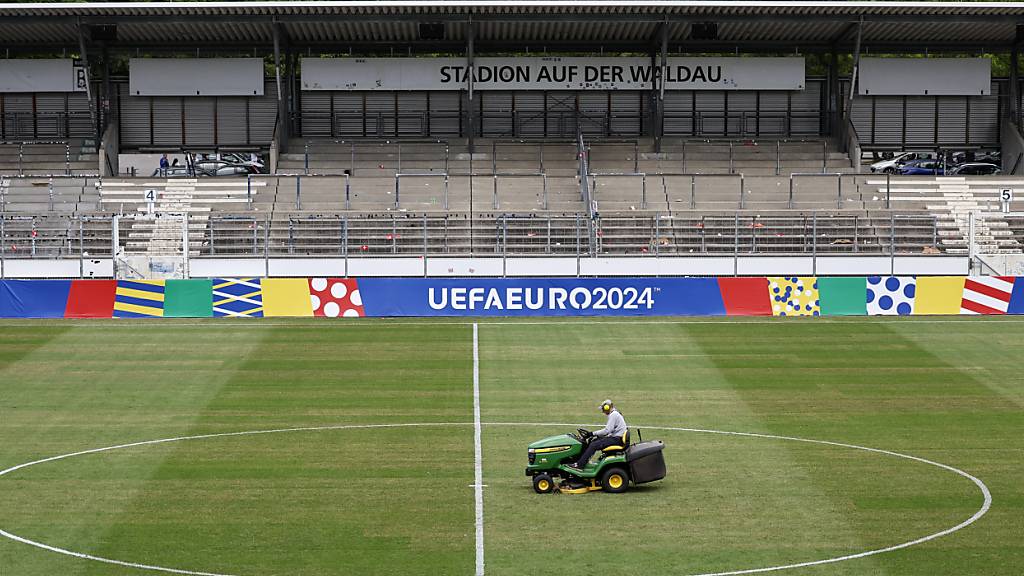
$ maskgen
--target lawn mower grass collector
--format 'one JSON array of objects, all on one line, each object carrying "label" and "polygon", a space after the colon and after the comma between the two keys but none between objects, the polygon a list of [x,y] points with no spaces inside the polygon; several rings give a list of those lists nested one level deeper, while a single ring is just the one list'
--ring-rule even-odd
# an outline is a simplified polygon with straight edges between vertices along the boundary
[{"label": "lawn mower grass collector", "polygon": [[563,493],[582,493],[598,490],[615,493],[626,492],[631,482],[635,485],[662,479],[667,474],[663,453],[664,443],[659,440],[630,444],[630,434],[628,430],[623,436],[621,445],[610,446],[602,450],[579,470],[570,466],[594,438],[593,433],[580,427],[575,434],[565,434],[548,437],[529,445],[526,475],[532,477],[534,490],[538,493],[550,493],[556,490]]}]

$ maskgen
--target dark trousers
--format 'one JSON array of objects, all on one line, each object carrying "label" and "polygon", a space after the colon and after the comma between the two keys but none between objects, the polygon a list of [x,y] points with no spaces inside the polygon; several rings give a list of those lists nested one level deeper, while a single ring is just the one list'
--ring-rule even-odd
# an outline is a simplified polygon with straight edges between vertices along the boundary
[{"label": "dark trousers", "polygon": [[597,438],[590,442],[577,461],[575,465],[582,468],[595,453],[607,447],[617,445],[622,445],[622,441],[621,437],[615,436],[606,436],[608,437]]}]

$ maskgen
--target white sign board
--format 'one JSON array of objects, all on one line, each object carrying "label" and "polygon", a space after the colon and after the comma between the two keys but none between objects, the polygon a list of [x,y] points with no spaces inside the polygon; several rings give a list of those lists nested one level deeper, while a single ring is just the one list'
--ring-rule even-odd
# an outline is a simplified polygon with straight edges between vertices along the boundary
[{"label": "white sign board", "polygon": [[129,86],[131,95],[138,96],[262,96],[264,92],[264,64],[262,58],[194,58],[186,59],[164,58],[160,59],[132,58],[129,63]]},{"label": "white sign board", "polygon": [[1000,190],[1001,211],[1004,213],[1010,213],[1010,204],[1013,200],[1014,196],[1013,189],[1006,188]]},{"label": "white sign board", "polygon": [[859,95],[989,95],[991,91],[991,61],[987,58],[861,58],[858,85]]},{"label": "white sign board", "polygon": [[[475,90],[640,90],[652,88],[654,79],[661,76],[661,66],[652,66],[649,58],[611,57],[538,57],[522,58],[482,57],[476,59],[472,75],[464,58],[302,58],[303,90],[467,90],[471,77]],[[665,88],[669,90],[803,90],[805,83],[805,65],[803,57],[769,58],[681,57],[667,59]]]},{"label": "white sign board", "polygon": [[73,59],[0,59],[0,92],[81,92],[86,90],[86,78],[84,68],[76,65]]}]

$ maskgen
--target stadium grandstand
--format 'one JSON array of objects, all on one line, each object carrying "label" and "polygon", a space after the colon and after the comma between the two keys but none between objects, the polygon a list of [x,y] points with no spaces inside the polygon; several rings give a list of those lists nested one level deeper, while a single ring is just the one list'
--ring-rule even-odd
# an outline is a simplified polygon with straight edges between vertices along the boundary
[{"label": "stadium grandstand", "polygon": [[1012,192],[1024,184],[1019,48],[1024,39],[1024,4],[1002,2],[595,2],[440,1],[28,3],[0,4],[0,236],[2,277],[163,277],[216,269],[226,274],[313,274],[318,261],[343,261],[346,275],[650,274],[681,275],[738,274],[770,268],[779,273],[1000,273],[1024,243],[1024,202]]}]

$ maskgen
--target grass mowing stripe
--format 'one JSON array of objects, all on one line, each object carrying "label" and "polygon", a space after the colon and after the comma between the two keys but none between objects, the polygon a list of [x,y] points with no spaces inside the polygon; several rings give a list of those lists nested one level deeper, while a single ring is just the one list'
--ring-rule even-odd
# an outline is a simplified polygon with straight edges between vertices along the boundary
[{"label": "grass mowing stripe", "polygon": [[[110,454],[109,465],[113,470],[129,470],[133,459],[159,458],[161,464],[125,513],[112,522],[117,528],[99,555],[191,570],[255,576],[286,573],[294,576],[345,573],[374,574],[471,574],[474,561],[473,504],[466,494],[473,479],[473,433],[469,425],[453,428],[361,429],[228,437],[156,447],[133,454]],[[331,326],[276,326],[198,416],[189,435],[245,430],[347,424],[470,421],[472,369],[471,341],[464,326],[354,329],[338,324]]]},{"label": "grass mowing stripe", "polygon": [[[735,330],[715,326],[687,327],[748,405],[764,418],[772,433],[826,438],[906,452],[961,467],[987,481],[999,502],[998,486],[985,471],[972,465],[955,449],[961,429],[950,425],[957,407],[994,408],[993,395],[961,370],[894,331],[889,324],[846,326],[842,328],[809,325],[801,339],[780,338],[778,333],[761,326],[750,326],[739,339]],[[859,512],[849,515],[863,538],[871,541],[879,534],[925,534],[968,515],[977,507],[979,498],[966,487],[911,470],[911,477],[901,469],[876,469],[877,478],[892,478],[891,487],[882,492],[863,490],[859,484],[849,484],[832,469],[822,469],[818,461],[797,450],[793,454],[815,482],[837,503],[847,503]],[[931,546],[940,547],[931,560],[907,570],[903,558],[912,551],[904,550],[876,557],[882,573],[917,574],[971,573],[975,566],[974,555],[963,549],[983,531],[990,517]],[[777,363],[745,364],[722,354],[725,350],[754,354],[773,350],[783,360]],[[887,509],[869,505],[881,496],[891,502]],[[915,420],[912,411],[931,408],[927,418]],[[948,334],[944,338],[947,348],[959,347],[959,342]],[[934,507],[935,499],[945,503]]]},{"label": "grass mowing stripe", "polygon": [[[644,430],[643,439],[664,439],[670,475],[664,481],[646,485],[622,495],[595,494],[564,496],[535,495],[522,473],[527,442],[569,430],[562,426],[485,431],[488,522],[488,565],[491,572],[550,574],[567,569],[656,574],[692,574],[785,564],[868,550],[845,523],[845,511],[836,508],[797,467],[780,441],[731,437],[710,437],[688,433]],[[482,389],[485,421],[591,422],[604,420],[597,407],[602,398],[612,397],[630,424],[701,427],[758,432],[766,429],[762,419],[739,402],[736,394],[679,325],[580,325],[571,322],[552,326],[508,326],[486,330],[487,343],[482,352]],[[653,361],[630,353],[641,349],[674,355]],[[839,449],[809,446],[802,448],[824,459]],[[614,556],[601,553],[610,541],[624,543]],[[568,524],[581,526],[578,531],[551,538]],[[870,570],[872,559],[860,561],[860,570]]]},{"label": "grass mowing stripe", "polygon": [[[188,431],[195,418],[258,342],[267,331],[251,331],[228,339],[224,330],[189,331],[147,331],[143,334],[72,324],[62,335],[4,370],[4,387],[0,388],[1,404],[13,406],[4,410],[0,462],[7,464],[83,449],[157,437],[176,436]],[[118,497],[108,501],[101,514],[89,501],[99,484],[87,476],[97,473],[109,478],[100,461],[83,461],[58,469],[29,471],[14,478],[4,478],[5,490],[0,490],[0,509],[4,510],[3,526],[13,532],[84,552],[102,551],[118,513],[131,505],[131,499],[158,468],[159,460],[134,461],[132,479],[115,479],[105,485]],[[0,543],[0,564],[18,576],[38,576],[90,574],[96,569],[90,563],[40,551],[6,540]]]}]

